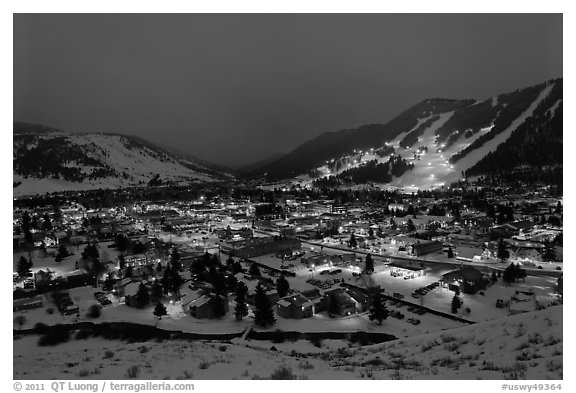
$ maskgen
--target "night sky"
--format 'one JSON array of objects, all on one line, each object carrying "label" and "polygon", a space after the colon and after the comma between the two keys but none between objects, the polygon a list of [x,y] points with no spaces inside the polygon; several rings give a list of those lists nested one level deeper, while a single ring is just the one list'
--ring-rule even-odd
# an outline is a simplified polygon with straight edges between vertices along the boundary
[{"label": "night sky", "polygon": [[14,16],[14,120],[42,124],[70,131],[104,131],[137,135],[159,144],[174,147],[203,159],[230,166],[252,162],[280,152],[286,152],[321,133],[372,123],[384,123],[408,107],[426,98],[483,98],[562,76],[562,15],[469,15],[447,14],[425,15],[348,14],[318,15],[249,15],[149,14],[130,15],[18,14]]}]

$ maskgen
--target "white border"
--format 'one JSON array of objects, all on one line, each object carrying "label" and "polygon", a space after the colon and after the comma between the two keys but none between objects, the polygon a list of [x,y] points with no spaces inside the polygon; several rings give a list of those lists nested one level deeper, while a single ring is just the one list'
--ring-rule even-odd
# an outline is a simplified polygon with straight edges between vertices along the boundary
[{"label": "white border", "polygon": [[[6,1],[2,3],[1,27],[3,81],[2,119],[5,130],[2,134],[2,177],[5,192],[1,195],[4,208],[0,213],[2,233],[7,240],[11,237],[9,224],[11,215],[7,208],[12,200],[12,192],[8,189],[9,169],[9,142],[12,124],[12,34],[12,13],[85,13],[89,12],[112,13],[268,13],[414,13],[472,13],[476,12],[521,13],[564,13],[564,70],[574,70],[573,42],[575,21],[573,9],[569,1],[502,1],[486,0],[471,2],[461,1],[435,1],[415,0],[403,2],[340,1],[287,1],[282,3],[271,1],[235,1],[231,0],[210,2],[101,0],[96,2],[74,1],[53,1],[29,0],[25,1]],[[435,391],[447,389],[465,389],[470,392],[488,392],[501,390],[502,381],[390,381],[380,382],[340,381],[294,381],[289,384],[274,382],[254,383],[235,381],[195,381],[197,391],[246,388],[255,391],[306,389],[329,389],[334,392],[374,388],[376,384],[385,389],[394,388],[423,391]],[[575,259],[573,250],[568,247],[574,238],[575,198],[570,175],[574,165],[573,156],[565,155],[565,172],[568,176],[564,191],[565,211],[565,235],[566,243],[565,258],[569,280],[574,270],[570,265]],[[572,391],[574,378],[569,370],[574,363],[570,355],[574,354],[574,337],[569,333],[564,335],[565,371],[562,391]],[[2,359],[2,384],[6,391],[13,391],[11,351],[5,350]],[[572,113],[573,80],[569,72],[564,78],[565,113]],[[568,115],[565,119],[565,145],[573,149],[576,129],[572,117]],[[12,314],[8,309],[3,314],[2,337],[11,343],[11,324]],[[572,295],[571,286],[567,285],[565,298],[570,309]],[[566,325],[570,327],[573,318],[568,308],[564,314]],[[2,289],[5,299],[11,298],[7,281]],[[359,387],[358,383],[371,383]],[[6,282],[9,276],[5,271]]]}]

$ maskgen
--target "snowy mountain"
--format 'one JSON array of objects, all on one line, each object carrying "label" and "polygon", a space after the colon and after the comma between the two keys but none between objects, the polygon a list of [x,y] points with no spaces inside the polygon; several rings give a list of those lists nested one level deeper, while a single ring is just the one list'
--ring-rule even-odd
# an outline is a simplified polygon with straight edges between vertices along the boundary
[{"label": "snowy mountain", "polygon": [[182,184],[192,182],[203,182],[218,181],[234,178],[227,169],[205,162],[172,149],[157,146],[138,137],[116,134],[94,133],[68,133],[48,127],[23,123],[14,123],[13,148],[13,172],[14,196],[28,195],[62,191],[171,184]]},{"label": "snowy mountain", "polygon": [[319,186],[357,185],[367,183],[412,189],[434,188],[450,184],[467,176],[476,176],[526,167],[562,167],[562,79],[557,79],[482,100],[460,100],[430,99],[419,103],[383,125],[373,124],[354,129],[322,134],[318,137],[305,143],[286,155],[252,173],[253,176],[262,176],[268,180],[291,179],[308,185],[316,180]]}]

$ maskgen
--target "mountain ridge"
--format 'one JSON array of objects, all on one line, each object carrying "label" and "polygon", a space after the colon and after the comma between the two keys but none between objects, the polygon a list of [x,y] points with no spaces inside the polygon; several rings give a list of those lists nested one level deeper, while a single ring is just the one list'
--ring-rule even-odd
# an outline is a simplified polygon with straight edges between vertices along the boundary
[{"label": "mountain ridge", "polygon": [[[507,140],[515,129],[531,118],[542,100],[550,107],[562,102],[562,78],[557,78],[481,100],[467,99],[460,100],[435,98],[422,101],[404,111],[384,124],[371,124],[349,129],[323,133],[303,143],[276,161],[251,172],[250,176],[272,181],[292,180],[309,184],[317,178],[325,179],[333,176],[338,177],[344,169],[349,171],[375,159],[382,163],[390,157],[378,157],[370,152],[385,149],[388,154],[400,154],[406,161],[406,167],[413,163],[416,173],[421,160],[426,154],[434,160],[427,165],[441,165],[454,172],[449,176],[445,173],[431,173],[429,179],[434,179],[435,184],[428,180],[425,188],[442,186],[459,180],[465,176],[466,171]],[[407,172],[390,181],[391,185],[404,187],[413,184],[416,188],[419,180],[410,175],[411,168]],[[467,162],[467,156],[474,156],[474,162]],[[440,174],[446,181],[435,181]],[[554,99],[546,99],[550,95],[554,95]],[[478,175],[477,169],[470,174]],[[334,163],[342,164],[335,168]],[[523,160],[517,160],[520,166]]]},{"label": "mountain ridge", "polygon": [[13,173],[14,195],[19,196],[50,192],[104,188],[174,184],[183,184],[189,182],[208,182],[230,180],[236,178],[227,168],[201,160],[172,148],[157,145],[137,136],[103,132],[71,133],[47,126],[19,122],[15,122],[13,140]]}]

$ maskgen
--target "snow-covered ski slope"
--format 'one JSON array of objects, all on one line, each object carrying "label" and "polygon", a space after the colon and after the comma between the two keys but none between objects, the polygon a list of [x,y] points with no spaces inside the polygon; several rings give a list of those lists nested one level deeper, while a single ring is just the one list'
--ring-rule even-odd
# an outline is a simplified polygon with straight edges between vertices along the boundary
[{"label": "snow-covered ski slope", "polygon": [[[426,128],[415,144],[410,149],[399,144],[408,134],[431,117],[420,118],[416,126],[400,134],[387,144],[395,149],[394,154],[401,156],[414,165],[413,169],[394,179],[391,183],[379,185],[384,188],[398,188],[408,191],[443,187],[462,179],[462,173],[470,168],[490,152],[495,151],[498,146],[509,138],[514,130],[528,118],[530,117],[541,101],[549,95],[554,84],[550,83],[544,87],[536,99],[507,128],[479,148],[473,150],[452,165],[449,161],[450,157],[466,148],[476,140],[490,131],[493,126],[485,127],[475,134],[468,137],[464,136],[467,130],[458,130],[460,135],[456,141],[448,147],[444,144],[436,144],[436,131],[453,115],[454,111],[443,113],[439,118]],[[345,158],[349,162],[337,171],[330,169],[330,161],[325,165],[317,168],[322,177],[337,175],[349,169],[359,167],[371,160],[375,159],[380,163],[388,161],[389,156],[379,157],[374,152],[379,146],[363,151],[357,151]],[[301,184],[310,184],[313,180],[307,175],[301,175],[295,179]],[[491,99],[494,106],[497,102],[498,96]],[[427,147],[427,152],[422,148]]]}]

